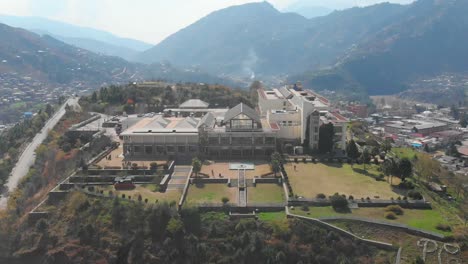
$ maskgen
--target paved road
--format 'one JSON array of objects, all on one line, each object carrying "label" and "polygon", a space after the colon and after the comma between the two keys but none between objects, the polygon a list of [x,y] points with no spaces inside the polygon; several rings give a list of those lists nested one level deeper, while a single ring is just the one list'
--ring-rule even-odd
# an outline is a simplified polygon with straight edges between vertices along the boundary
[{"label": "paved road", "polygon": [[[13,169],[7,182],[5,186],[6,186],[8,192],[12,192],[18,185],[21,180],[28,172],[30,167],[34,164],[35,160],[35,151],[46,138],[50,129],[51,131],[54,127],[64,115],[66,113],[65,109],[65,105],[75,106],[79,106],[78,103],[79,98],[70,98],[47,122],[44,126],[42,130],[36,135],[23,152],[19,158],[17,164]],[[2,195],[0,199],[0,210],[5,209],[7,205],[8,193]]]}]

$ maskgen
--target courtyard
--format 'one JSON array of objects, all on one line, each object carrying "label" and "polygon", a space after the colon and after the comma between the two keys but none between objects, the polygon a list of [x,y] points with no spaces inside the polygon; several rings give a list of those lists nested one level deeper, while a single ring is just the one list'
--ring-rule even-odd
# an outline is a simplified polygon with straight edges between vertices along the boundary
[{"label": "courtyard", "polygon": [[[227,161],[209,161],[202,165],[201,174],[207,175],[211,178],[226,178],[237,179],[238,175],[238,170],[231,170],[230,164],[254,164],[254,170],[246,169],[246,179],[252,179],[257,176],[257,177],[261,177],[262,175],[271,174],[272,172],[270,166],[271,165],[266,162],[239,161],[233,161],[231,162]],[[273,175],[269,176],[273,178]]]},{"label": "courtyard", "polygon": [[[337,192],[340,194],[351,195],[356,199],[366,198],[377,199],[387,199],[396,198],[404,195],[396,192],[387,181],[378,181],[374,178],[379,174],[375,165],[366,165],[366,170],[364,170],[363,165],[354,165],[335,163],[331,164],[325,163],[287,163],[285,167],[294,194],[307,198],[315,198],[317,194],[324,194],[328,196],[332,195]],[[393,184],[396,185],[399,183],[399,179],[393,177]]]}]

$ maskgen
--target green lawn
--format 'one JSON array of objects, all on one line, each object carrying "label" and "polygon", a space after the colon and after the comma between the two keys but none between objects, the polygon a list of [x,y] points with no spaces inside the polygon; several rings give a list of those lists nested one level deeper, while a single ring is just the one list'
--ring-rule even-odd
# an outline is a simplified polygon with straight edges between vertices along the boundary
[{"label": "green lawn", "polygon": [[[357,165],[352,166],[348,164],[343,164],[335,163],[331,164],[319,163],[316,164],[312,163],[288,163],[285,166],[294,194],[308,198],[315,198],[317,194],[322,193],[328,196],[337,192],[347,196],[352,195],[356,199],[365,198],[366,197],[384,199],[396,198],[401,195],[393,191],[389,183],[385,181],[378,181],[374,178],[380,174],[377,170],[378,166],[370,164],[366,165]],[[393,184],[398,184],[398,180],[394,180]]]},{"label": "green lawn", "polygon": [[280,203],[284,202],[284,192],[282,186],[277,184],[256,184],[256,187],[248,187],[247,191],[248,203]]},{"label": "green lawn", "polygon": [[229,203],[237,203],[237,188],[230,188],[225,184],[197,184],[195,185],[190,185],[186,199],[189,204],[206,203],[221,203],[223,197],[229,198]]},{"label": "green lawn", "polygon": [[286,220],[286,214],[283,210],[282,212],[268,212],[258,213],[257,215],[260,221],[268,222],[272,222]]},{"label": "green lawn", "polygon": [[407,225],[411,227],[439,233],[446,235],[451,235],[453,232],[446,232],[436,229],[437,224],[449,224],[449,222],[440,211],[434,209],[430,210],[404,209],[404,214],[400,216],[395,220],[389,220],[384,217],[385,208],[366,208],[352,209],[351,213],[340,213],[335,211],[332,207],[328,206],[329,207],[309,207],[309,211],[304,211],[300,208],[296,208],[290,212],[292,213],[302,215],[314,218],[320,218],[338,216],[351,216],[372,219],[374,219],[391,223],[398,223]]}]

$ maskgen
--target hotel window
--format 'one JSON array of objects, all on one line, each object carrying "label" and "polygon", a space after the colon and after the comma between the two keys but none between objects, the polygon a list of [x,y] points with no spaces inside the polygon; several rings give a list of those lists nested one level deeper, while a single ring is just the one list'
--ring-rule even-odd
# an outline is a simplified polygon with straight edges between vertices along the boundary
[{"label": "hotel window", "polygon": [[142,151],[142,147],[140,146],[134,146],[133,149],[134,153],[141,153]]},{"label": "hotel window", "polygon": [[189,146],[189,152],[191,152],[192,153],[197,151],[197,147],[195,146]]},{"label": "hotel window", "polygon": [[178,146],[177,148],[177,152],[181,153],[185,153],[186,149],[186,147],[184,146]]},{"label": "hotel window", "polygon": [[153,150],[153,147],[151,146],[145,146],[145,154],[152,154]]},{"label": "hotel window", "polygon": [[175,147],[173,146],[167,146],[167,152],[173,153],[174,151],[175,153]]},{"label": "hotel window", "polygon": [[156,149],[157,152],[162,154],[163,152],[164,154],[165,150],[164,146],[157,146]]}]

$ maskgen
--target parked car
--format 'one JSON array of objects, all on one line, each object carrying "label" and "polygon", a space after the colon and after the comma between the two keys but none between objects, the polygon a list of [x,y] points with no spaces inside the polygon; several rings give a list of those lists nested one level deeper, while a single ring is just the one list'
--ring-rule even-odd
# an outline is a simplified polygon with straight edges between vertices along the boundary
[{"label": "parked car", "polygon": [[136,187],[132,180],[133,179],[121,179],[114,183],[114,186],[115,190],[132,190]]}]

